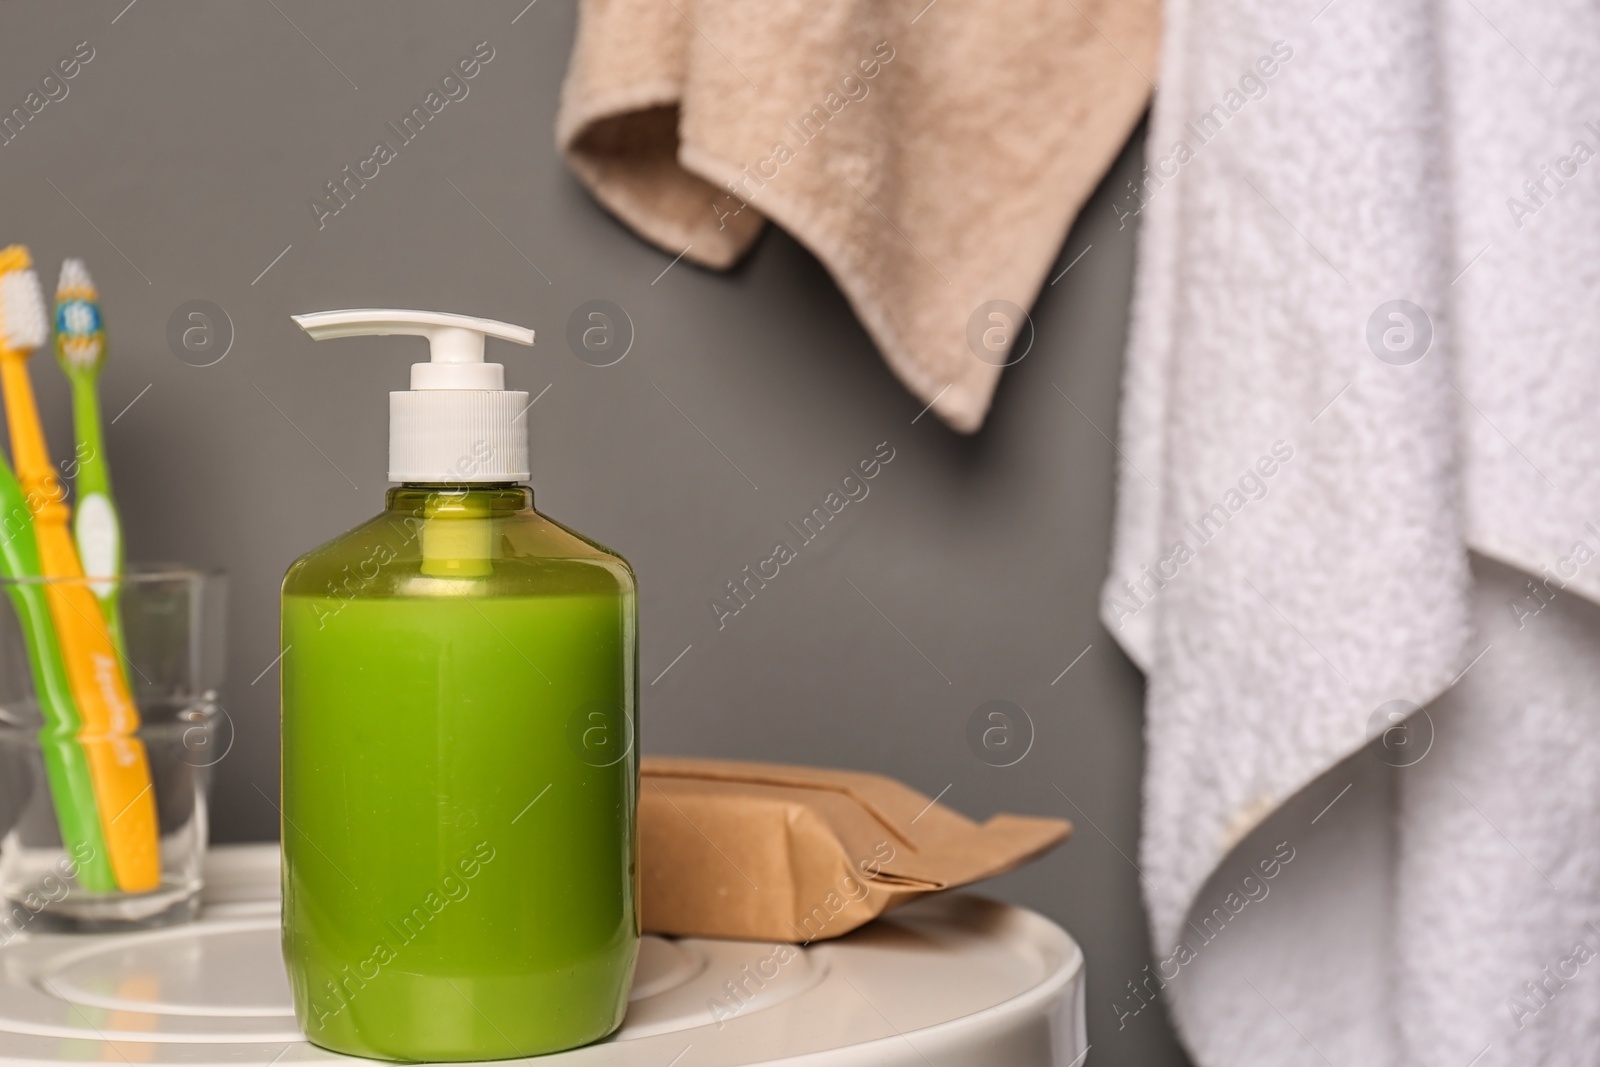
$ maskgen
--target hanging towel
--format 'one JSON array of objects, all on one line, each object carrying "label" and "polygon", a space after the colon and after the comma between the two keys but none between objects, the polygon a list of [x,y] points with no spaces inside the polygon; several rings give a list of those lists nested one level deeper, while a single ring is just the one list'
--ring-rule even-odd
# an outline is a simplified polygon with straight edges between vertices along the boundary
[{"label": "hanging towel", "polygon": [[[1456,1065],[1594,1063],[1600,1054],[1600,962],[1587,987],[1568,973],[1600,944],[1585,922],[1600,917],[1600,706],[1595,706],[1600,614],[1600,338],[1600,16],[1574,0],[1532,9],[1500,2],[1277,5],[1261,0],[1171,0],[1142,186],[1140,256],[1123,400],[1117,531],[1101,614],[1149,679],[1142,871],[1163,998],[1201,1065],[1346,1062]],[[1106,1022],[1135,1026],[1138,1002],[1117,1002]],[[1284,868],[1269,887],[1260,865]]]},{"label": "hanging towel", "polygon": [[584,0],[557,123],[557,141],[571,168],[604,206],[666,252],[712,268],[729,268],[753,245],[767,217],[785,228],[824,262],[898,378],[952,427],[968,433],[980,427],[1013,342],[1029,343],[1032,329],[1019,316],[1037,294],[1072,222],[1144,111],[1154,75],[1159,29],[1158,0],[895,1],[853,0]]}]

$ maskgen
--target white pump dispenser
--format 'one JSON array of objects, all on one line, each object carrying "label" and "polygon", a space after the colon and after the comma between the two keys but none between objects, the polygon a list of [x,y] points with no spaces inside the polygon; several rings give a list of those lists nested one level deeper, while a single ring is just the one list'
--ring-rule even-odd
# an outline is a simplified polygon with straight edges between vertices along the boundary
[{"label": "white pump dispenser", "polygon": [[527,392],[504,389],[504,367],[484,361],[485,337],[489,336],[533,346],[535,331],[493,320],[461,315],[392,309],[351,309],[291,316],[314,339],[401,334],[428,338],[432,361],[411,366],[410,390],[390,392],[389,480],[393,482],[489,483],[526,481],[529,476],[526,424]]}]

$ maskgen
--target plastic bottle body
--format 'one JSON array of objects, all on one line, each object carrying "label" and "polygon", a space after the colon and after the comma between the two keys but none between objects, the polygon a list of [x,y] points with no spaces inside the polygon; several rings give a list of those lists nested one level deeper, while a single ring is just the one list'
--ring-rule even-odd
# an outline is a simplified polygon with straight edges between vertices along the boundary
[{"label": "plastic bottle body", "polygon": [[390,492],[386,512],[295,562],[283,583],[283,947],[300,1024],[312,1042],[342,1053],[397,1060],[472,1060],[520,1057],[573,1047],[604,1037],[621,1023],[639,939],[636,876],[637,725],[636,600],[633,573],[623,559],[539,514],[524,487],[403,487]]}]

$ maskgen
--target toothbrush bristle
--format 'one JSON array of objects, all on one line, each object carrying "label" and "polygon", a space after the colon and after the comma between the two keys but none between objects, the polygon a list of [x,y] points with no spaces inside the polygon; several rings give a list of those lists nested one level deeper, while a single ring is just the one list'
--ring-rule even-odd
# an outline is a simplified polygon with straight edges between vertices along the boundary
[{"label": "toothbrush bristle", "polygon": [[60,339],[58,351],[69,366],[77,369],[90,370],[97,366],[104,352],[104,348],[97,334],[84,337],[65,337]]},{"label": "toothbrush bristle", "polygon": [[57,288],[57,300],[75,297],[94,300],[97,296],[94,284],[83,260],[76,258],[68,258],[63,261]]},{"label": "toothbrush bristle", "polygon": [[30,351],[44,345],[49,333],[49,320],[43,295],[37,275],[32,269],[20,269],[0,274],[0,341],[13,350]]}]

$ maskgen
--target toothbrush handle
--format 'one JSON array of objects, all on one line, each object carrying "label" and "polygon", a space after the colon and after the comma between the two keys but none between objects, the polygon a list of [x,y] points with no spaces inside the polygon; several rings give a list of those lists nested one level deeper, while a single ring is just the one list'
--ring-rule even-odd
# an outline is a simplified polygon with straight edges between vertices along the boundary
[{"label": "toothbrush handle", "polygon": [[104,453],[101,413],[94,374],[73,370],[70,375],[77,443],[73,462],[77,497],[72,529],[80,561],[102,608],[110,636],[120,658],[127,658],[119,602],[119,586],[114,580],[123,573],[123,551],[120,521],[111,494],[109,466]]},{"label": "toothbrush handle", "polygon": [[[85,583],[49,582],[47,594],[71,685],[80,710],[83,725],[79,735],[89,757],[102,824],[118,886],[129,893],[157,888],[160,880],[156,810],[147,757],[142,743],[134,735],[140,720],[124,680],[119,659],[104,624],[100,606]],[[34,525],[46,574],[57,573],[63,557],[77,563],[65,525],[39,521]]]},{"label": "toothbrush handle", "polygon": [[51,796],[63,844],[77,866],[76,879],[82,888],[94,892],[114,891],[117,886],[98,811],[98,803],[88,755],[75,736],[81,725],[61,658],[44,592],[36,585],[21,583],[9,588],[30,663],[36,694],[47,724],[39,731],[39,741]]},{"label": "toothbrush handle", "polygon": [[[26,362],[26,354],[8,349],[0,349],[0,381],[9,428],[15,469],[36,522],[47,521],[66,522],[69,510],[65,502],[65,495],[48,457]],[[46,560],[45,576],[54,576]]]},{"label": "toothbrush handle", "polygon": [[75,484],[80,497],[96,492],[111,497],[109,469],[104,453],[102,420],[97,387],[93,376],[76,371],[71,374],[72,397],[77,450],[74,459],[76,466]]},{"label": "toothbrush handle", "polygon": [[[100,821],[94,778],[86,752],[76,738],[82,724],[61,653],[45,589],[40,583],[24,580],[7,586],[26,653],[44,723],[37,734],[53,807],[63,844],[73,861],[78,885],[91,892],[110,892],[118,888]],[[12,579],[36,579],[41,572],[36,535],[20,484],[4,457],[0,456],[0,557],[0,574]]]},{"label": "toothbrush handle", "polygon": [[76,866],[75,879],[84,890],[100,893],[114,891],[117,886],[101,827],[93,786],[93,777],[85,748],[76,739],[42,733],[39,739],[49,786],[63,845]]},{"label": "toothbrush handle", "polygon": [[[133,735],[140,725],[137,709],[129,693],[119,657],[97,599],[83,582],[60,581],[47,584],[47,599],[82,724],[79,736],[88,757],[103,829],[118,887],[129,892],[151,890],[160,884],[158,824],[147,757],[142,743]],[[51,578],[83,579],[83,570],[68,528],[69,509],[47,453],[24,353],[0,347],[0,378],[17,475],[33,518],[42,574]]]}]

